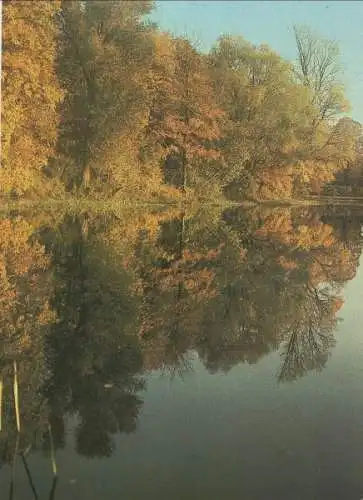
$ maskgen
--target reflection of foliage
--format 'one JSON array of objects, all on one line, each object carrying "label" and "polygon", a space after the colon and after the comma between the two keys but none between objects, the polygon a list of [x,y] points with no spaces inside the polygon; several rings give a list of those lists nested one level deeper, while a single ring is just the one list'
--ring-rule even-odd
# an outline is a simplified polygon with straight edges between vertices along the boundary
[{"label": "reflection of foliage", "polygon": [[[140,312],[140,332],[145,350],[148,367],[171,366],[177,363],[179,367],[186,365],[185,353],[197,343],[200,330],[202,326],[205,307],[219,294],[216,279],[216,273],[226,258],[228,252],[223,241],[223,229],[209,226],[208,234],[193,226],[193,222],[182,217],[162,225],[158,248],[146,252],[147,247],[142,249],[138,261],[139,271],[142,281],[140,292],[143,297],[143,305]],[[237,250],[234,262],[243,258]]]},{"label": "reflection of foliage", "polygon": [[32,339],[30,334],[53,319],[47,295],[47,287],[46,272],[49,262],[41,245],[35,241],[30,241],[34,228],[24,220],[20,218],[13,221],[6,219],[0,220],[0,291],[1,295],[0,306],[0,333],[1,341],[9,340],[9,347],[15,356],[18,348],[25,354],[26,346],[31,349]]},{"label": "reflection of foliage", "polygon": [[[195,218],[170,212],[145,214],[128,220],[120,214],[104,215],[69,215],[56,224],[27,222],[24,218],[0,219],[0,339],[2,350],[0,366],[5,385],[7,431],[0,436],[1,462],[9,462],[13,450],[14,426],[10,396],[11,362],[18,359],[22,402],[21,407],[25,431],[20,444],[23,450],[31,442],[35,448],[49,449],[46,423],[51,423],[56,448],[65,445],[65,418],[73,414],[77,419],[75,433],[76,449],[81,454],[93,457],[109,456],[114,448],[114,434],[134,432],[142,403],[141,392],[144,387],[143,371],[157,369],[166,370],[169,375],[182,374],[191,369],[191,352],[196,353],[210,372],[227,371],[239,363],[254,364],[269,353],[280,350],[282,359],[278,380],[291,381],[313,370],[323,370],[333,347],[337,313],[343,304],[341,293],[344,283],[355,275],[361,248],[360,223],[336,224],[318,211],[270,209],[249,212],[236,209],[226,211],[221,217],[203,210]],[[38,442],[34,441],[35,427],[38,431]]]},{"label": "reflection of foliage", "polygon": [[44,340],[50,326],[57,319],[50,305],[51,285],[50,261],[44,251],[44,246],[39,243],[34,235],[35,227],[22,217],[0,219],[0,375],[4,384],[4,400],[2,420],[3,430],[0,445],[0,462],[10,462],[14,450],[15,442],[15,426],[14,403],[12,393],[13,361],[18,360],[18,375],[21,392],[22,421],[25,430],[20,441],[20,450],[28,445],[36,426],[43,427],[46,422],[46,413],[39,390],[44,381],[45,372]]},{"label": "reflection of foliage", "polygon": [[55,413],[77,413],[80,421],[76,434],[78,452],[93,456],[109,455],[112,451],[111,435],[117,432],[130,432],[134,429],[141,401],[136,394],[144,385],[135,375],[141,371],[141,358],[134,339],[127,334],[134,317],[134,302],[127,294],[128,278],[121,266],[117,268],[113,258],[96,238],[88,242],[85,220],[67,220],[61,230],[67,240],[54,240],[51,235],[46,235],[51,244],[57,281],[55,293],[55,303],[60,319],[48,338],[52,375],[48,386],[49,402]]},{"label": "reflection of foliage", "polygon": [[[155,368],[166,363],[181,363],[188,349],[195,349],[211,371],[222,369],[226,371],[239,362],[256,363],[260,357],[293,341],[294,348],[288,349],[288,354],[295,353],[295,358],[284,357],[283,374],[290,366],[289,377],[280,377],[285,380],[303,375],[308,370],[322,368],[334,343],[333,333],[336,323],[336,313],[344,302],[339,294],[346,279],[354,276],[359,250],[343,240],[339,230],[321,221],[319,215],[281,209],[263,211],[242,217],[237,210],[224,215],[225,222],[216,226],[198,225],[196,220],[186,221],[182,219],[164,227],[159,245],[147,258],[141,253],[138,258],[146,267],[140,268],[144,284],[139,290],[146,304],[141,319],[144,354],[148,367]],[[196,272],[187,257],[198,255],[198,265],[212,273],[208,291],[199,302],[199,291],[187,287],[191,271]],[[203,287],[203,280],[195,273],[195,283]]]}]

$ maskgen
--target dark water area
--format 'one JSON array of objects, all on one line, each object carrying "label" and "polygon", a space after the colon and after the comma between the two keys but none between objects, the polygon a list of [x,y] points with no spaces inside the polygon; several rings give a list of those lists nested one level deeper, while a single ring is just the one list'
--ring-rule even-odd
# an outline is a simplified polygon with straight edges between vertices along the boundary
[{"label": "dark water area", "polygon": [[[175,212],[126,215],[85,213],[77,215],[14,214],[0,218],[0,371],[2,390],[0,445],[0,499],[117,500],[159,499],[163,500],[362,499],[363,495],[363,281],[361,266],[363,212],[341,207],[334,210],[325,208],[228,209],[221,213],[204,209],[192,216]],[[14,392],[14,360],[18,370],[20,429],[17,433]]]}]

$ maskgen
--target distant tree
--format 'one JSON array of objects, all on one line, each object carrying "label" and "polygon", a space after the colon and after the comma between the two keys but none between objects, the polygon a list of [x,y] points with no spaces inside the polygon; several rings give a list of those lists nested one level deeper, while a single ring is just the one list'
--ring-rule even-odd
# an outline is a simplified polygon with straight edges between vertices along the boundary
[{"label": "distant tree", "polygon": [[347,110],[348,104],[344,96],[344,90],[341,81],[341,67],[339,61],[339,48],[337,43],[333,41],[318,37],[313,31],[306,27],[295,25],[294,30],[296,43],[298,54],[297,75],[300,80],[312,93],[312,101],[317,109],[317,114],[314,120],[314,126],[316,126],[322,121],[331,119]]}]

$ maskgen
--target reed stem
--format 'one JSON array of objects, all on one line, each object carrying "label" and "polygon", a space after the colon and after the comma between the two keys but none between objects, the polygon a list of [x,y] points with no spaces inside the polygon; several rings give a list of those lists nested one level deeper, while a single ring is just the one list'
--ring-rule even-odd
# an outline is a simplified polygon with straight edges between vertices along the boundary
[{"label": "reed stem", "polygon": [[57,467],[55,457],[55,453],[53,437],[50,424],[48,424],[48,428],[50,441],[51,461],[52,465],[52,469],[54,477],[58,476],[57,475]]},{"label": "reed stem", "polygon": [[37,494],[35,486],[31,475],[30,470],[27,463],[25,456],[22,452],[21,455],[21,457],[28,480],[35,500],[38,500],[39,498]]},{"label": "reed stem", "polygon": [[3,380],[4,379],[0,378],[0,433],[2,430],[2,410],[3,392]]},{"label": "reed stem", "polygon": [[20,420],[19,399],[18,381],[17,364],[15,360],[14,361],[14,386],[13,384],[14,396],[15,405],[16,419],[17,429],[18,433],[19,433],[21,429]]}]

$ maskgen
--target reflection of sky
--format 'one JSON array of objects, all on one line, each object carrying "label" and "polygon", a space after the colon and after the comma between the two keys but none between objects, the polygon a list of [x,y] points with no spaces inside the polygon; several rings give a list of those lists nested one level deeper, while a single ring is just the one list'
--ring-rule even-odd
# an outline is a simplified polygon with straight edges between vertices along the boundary
[{"label": "reflection of sky", "polygon": [[157,8],[152,17],[165,30],[169,30],[179,34],[186,34],[192,39],[199,40],[202,49],[209,49],[220,34],[227,33],[243,35],[246,39],[256,44],[267,43],[284,57],[294,59],[295,55],[294,38],[291,27],[295,24],[306,24],[324,36],[338,41],[342,52],[342,61],[345,71],[345,80],[348,97],[352,104],[352,117],[363,122],[363,102],[362,98],[363,78],[363,62],[362,58],[363,36],[363,2],[357,1],[247,1],[189,1],[163,0],[157,2]]},{"label": "reflection of sky", "polygon": [[[356,357],[363,355],[363,270],[362,266],[363,262],[363,256],[361,256],[355,278],[346,284],[345,288],[342,295],[345,300],[344,305],[337,315],[344,320],[340,323],[340,332],[337,338],[338,343],[337,348],[340,356],[351,359],[352,362]],[[358,351],[362,348],[362,352]],[[363,362],[362,369],[363,371]]]}]

